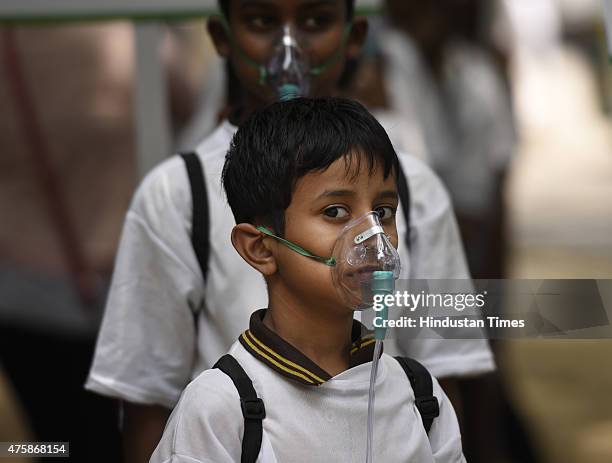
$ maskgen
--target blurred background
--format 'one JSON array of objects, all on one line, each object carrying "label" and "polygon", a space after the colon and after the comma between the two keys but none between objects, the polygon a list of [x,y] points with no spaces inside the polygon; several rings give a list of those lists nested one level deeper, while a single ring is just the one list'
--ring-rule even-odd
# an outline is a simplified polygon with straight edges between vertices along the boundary
[{"label": "blurred background", "polygon": [[[0,441],[31,440],[55,419],[47,404],[36,403],[36,390],[59,387],[61,377],[73,389],[56,392],[58,397],[78,396],[83,420],[91,420],[104,399],[82,392],[123,219],[136,184],[144,173],[167,154],[192,147],[215,127],[227,110],[232,91],[223,62],[216,57],[201,18],[140,24],[122,20],[52,22],[0,23],[0,397]],[[384,124],[396,145],[426,160],[442,178],[452,196],[474,278],[612,278],[612,77],[601,3],[595,0],[389,0],[358,3],[358,12],[370,16],[370,34],[362,57],[348,67],[341,92],[364,102]],[[466,403],[484,416],[466,416],[479,431],[465,437],[467,461],[500,462],[612,462],[612,341],[496,341],[500,393],[478,389]],[[12,339],[31,335],[28,351],[11,349]],[[62,362],[40,362],[42,345]],[[115,425],[116,416],[99,414],[100,427]],[[198,15],[213,12],[216,2],[204,2]],[[38,408],[40,417],[25,411]]]}]

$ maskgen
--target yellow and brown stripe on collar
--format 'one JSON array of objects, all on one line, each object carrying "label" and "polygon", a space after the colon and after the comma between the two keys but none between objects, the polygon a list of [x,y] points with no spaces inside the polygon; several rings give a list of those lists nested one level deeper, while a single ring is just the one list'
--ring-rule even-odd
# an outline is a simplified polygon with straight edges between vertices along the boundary
[{"label": "yellow and brown stripe on collar", "polygon": [[[243,347],[256,358],[285,377],[306,385],[319,386],[333,377],[301,352],[263,324],[263,320],[266,310],[262,309],[253,313],[250,320],[250,328],[241,335],[239,340]],[[349,368],[371,361],[373,357],[375,340],[372,333],[362,336],[362,332],[367,332],[359,322],[354,321],[352,332],[351,358]]]}]

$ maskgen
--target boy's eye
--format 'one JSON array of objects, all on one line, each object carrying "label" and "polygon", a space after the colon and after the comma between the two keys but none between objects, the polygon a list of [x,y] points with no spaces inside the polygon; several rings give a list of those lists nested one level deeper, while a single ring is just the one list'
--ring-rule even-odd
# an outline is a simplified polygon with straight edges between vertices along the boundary
[{"label": "boy's eye", "polygon": [[375,211],[378,215],[380,220],[382,221],[390,219],[395,216],[395,212],[396,212],[394,208],[390,206],[383,206],[376,208]]},{"label": "boy's eye", "polygon": [[276,20],[273,16],[257,15],[247,16],[246,20],[247,24],[252,28],[256,30],[266,30],[272,28],[276,26]]},{"label": "boy's eye", "polygon": [[317,15],[315,16],[310,16],[305,18],[302,23],[302,27],[306,30],[319,30],[324,28],[330,24],[334,19],[329,15]]},{"label": "boy's eye", "polygon": [[325,209],[324,212],[325,215],[332,218],[341,218],[348,217],[349,213],[347,209],[343,207],[339,206],[333,206]]}]

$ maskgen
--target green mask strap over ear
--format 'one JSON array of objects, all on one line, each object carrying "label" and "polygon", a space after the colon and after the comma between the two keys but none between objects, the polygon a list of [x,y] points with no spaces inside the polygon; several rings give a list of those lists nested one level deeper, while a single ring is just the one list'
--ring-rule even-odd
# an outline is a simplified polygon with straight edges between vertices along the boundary
[{"label": "green mask strap over ear", "polygon": [[336,265],[336,260],[334,257],[326,258],[315,255],[307,251],[301,247],[295,244],[276,235],[271,231],[267,228],[263,226],[258,226],[257,229],[266,235],[274,238],[292,250],[303,256],[313,259],[328,266],[332,267]]},{"label": "green mask strap over ear", "polygon": [[352,29],[352,22],[346,25],[344,29],[342,39],[340,45],[336,49],[332,55],[325,62],[318,66],[312,68],[309,72],[311,75],[316,76],[324,72],[325,71],[339,60],[344,52],[348,38]]}]

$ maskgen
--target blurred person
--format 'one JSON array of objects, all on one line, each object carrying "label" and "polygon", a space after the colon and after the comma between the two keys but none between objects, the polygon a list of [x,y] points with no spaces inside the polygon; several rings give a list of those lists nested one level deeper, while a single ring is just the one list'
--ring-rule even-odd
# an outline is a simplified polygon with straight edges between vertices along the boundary
[{"label": "blurred person", "polygon": [[387,22],[379,26],[374,45],[374,70],[371,85],[355,84],[356,95],[367,101],[373,94],[378,98],[369,104],[378,108],[382,119],[387,119],[390,132],[396,134],[395,142],[427,161],[440,176],[451,194],[465,246],[470,270],[474,278],[502,278],[504,265],[503,208],[502,194],[504,178],[516,144],[516,138],[508,83],[505,73],[506,56],[481,38],[481,23],[487,3],[477,0],[431,0],[423,2],[390,1],[386,2]]},{"label": "blurred person", "polygon": [[[117,404],[83,389],[92,356],[123,218],[136,183],[135,137],[133,120],[134,60],[132,24],[116,22],[101,25],[7,28],[0,29],[0,108],[0,223],[0,338],[0,359],[24,409],[36,441],[70,441],[70,458],[80,462],[122,462]],[[177,70],[187,57],[174,53],[166,66],[173,70],[170,89],[175,112],[186,120],[195,89]]]},{"label": "blurred person", "polygon": [[[369,58],[360,64],[348,86],[348,91],[378,110],[374,113],[385,122],[395,143],[429,162],[448,188],[456,211],[472,276],[476,278],[502,278],[504,274],[505,226],[504,179],[515,148],[516,138],[506,68],[507,56],[484,36],[483,22],[492,3],[479,0],[433,0],[414,2],[386,0],[386,19],[379,23],[372,41]],[[493,461],[499,458],[513,457],[522,462],[534,460],[528,440],[505,399],[500,376],[492,375],[485,378],[469,379],[461,382],[461,393],[464,404],[464,445],[468,461]],[[483,402],[494,408],[503,424],[490,420],[490,409]],[[505,439],[506,432],[515,437],[511,443]]]},{"label": "blurred person", "polygon": [[[234,103],[221,125],[197,146],[196,153],[171,158],[149,173],[136,192],[127,215],[97,348],[87,385],[89,389],[124,401],[126,457],[131,462],[147,461],[160,438],[170,412],[187,383],[225,353],[249,319],[250,307],[267,305],[265,286],[258,274],[234,254],[229,237],[234,221],[219,183],[224,157],[237,126],[252,112],[297,89],[315,97],[334,94],[347,61],[357,57],[366,34],[367,22],[354,16],[354,1],[314,2],[310,0],[232,1],[219,2],[224,16],[210,19],[207,26],[218,52],[230,64],[234,78],[230,99]],[[422,162],[403,153],[400,157],[410,188],[410,200],[406,207],[410,225],[400,215],[398,223],[403,245],[400,251],[408,265],[406,278],[465,278],[469,277],[448,195],[438,180]],[[388,346],[423,362],[448,390],[454,385],[450,377],[487,372],[495,368],[486,340],[427,340],[415,342],[401,338]],[[273,63],[278,56],[279,40],[293,51],[307,44],[305,59],[291,60],[298,82],[279,82]],[[189,180],[198,185],[194,197]],[[201,185],[196,179],[204,174]]]}]

